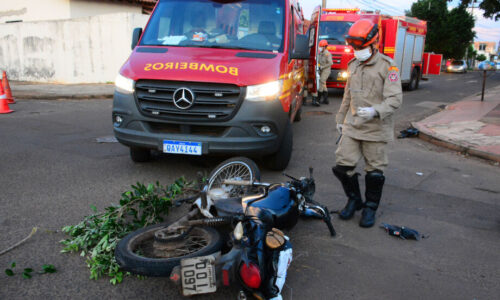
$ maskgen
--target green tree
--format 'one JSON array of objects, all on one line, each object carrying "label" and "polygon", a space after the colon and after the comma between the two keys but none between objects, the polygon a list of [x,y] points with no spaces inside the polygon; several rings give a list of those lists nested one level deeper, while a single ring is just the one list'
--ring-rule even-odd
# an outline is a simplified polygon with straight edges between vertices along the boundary
[{"label": "green tree", "polygon": [[465,9],[462,5],[448,12],[447,4],[447,0],[419,0],[412,4],[411,10],[407,12],[407,16],[415,17],[419,19],[427,21],[428,31],[427,31],[425,51],[431,52],[440,53],[446,58],[460,59],[464,57],[467,48],[471,43],[475,35],[473,31],[474,23],[474,18]]},{"label": "green tree", "polygon": [[475,50],[473,45],[471,43],[468,48],[466,60],[472,60],[476,59],[477,55],[477,51]]},{"label": "green tree", "polygon": [[482,61],[486,60],[486,56],[483,54],[481,54],[476,57],[476,58],[478,61]]},{"label": "green tree", "polygon": [[[466,7],[472,6],[476,7],[477,3],[479,3],[479,8],[483,10],[484,12],[484,17],[489,18],[495,19],[496,20],[500,19],[500,0],[484,0],[480,1],[476,0],[461,0],[461,6]],[[447,1],[451,1],[453,0],[449,0]]]},{"label": "green tree", "polygon": [[447,16],[448,32],[448,39],[449,47],[447,52],[450,58],[459,59],[463,58],[465,56],[466,50],[473,40],[476,33],[472,30],[474,27],[474,19],[472,15],[466,11],[465,7],[460,6],[453,9],[449,12]]}]

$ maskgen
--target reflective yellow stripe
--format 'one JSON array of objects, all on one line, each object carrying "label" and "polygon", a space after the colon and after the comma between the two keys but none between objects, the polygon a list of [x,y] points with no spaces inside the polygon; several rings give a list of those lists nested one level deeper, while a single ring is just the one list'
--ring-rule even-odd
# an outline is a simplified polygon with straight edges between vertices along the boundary
[{"label": "reflective yellow stripe", "polygon": [[280,100],[285,98],[291,95],[291,92],[289,92],[282,94],[279,98]]}]

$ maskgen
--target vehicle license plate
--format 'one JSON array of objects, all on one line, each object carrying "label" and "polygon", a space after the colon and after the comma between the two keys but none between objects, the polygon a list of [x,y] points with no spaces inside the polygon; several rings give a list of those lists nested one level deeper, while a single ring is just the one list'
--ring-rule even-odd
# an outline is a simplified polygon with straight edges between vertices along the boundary
[{"label": "vehicle license plate", "polygon": [[199,257],[184,259],[181,260],[181,273],[183,293],[184,296],[189,296],[199,294],[212,293],[216,291],[215,259],[215,256],[202,256],[204,257]]},{"label": "vehicle license plate", "polygon": [[196,142],[176,141],[164,140],[163,143],[163,152],[166,153],[182,154],[193,155],[202,155],[202,145],[200,142]]}]

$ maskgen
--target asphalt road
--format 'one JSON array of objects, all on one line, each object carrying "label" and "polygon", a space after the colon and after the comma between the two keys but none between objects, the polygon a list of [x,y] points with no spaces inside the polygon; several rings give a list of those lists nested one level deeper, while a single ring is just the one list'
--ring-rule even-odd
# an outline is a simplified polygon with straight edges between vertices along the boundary
[{"label": "asphalt road", "polygon": [[[330,238],[325,225],[321,221],[302,220],[289,234],[294,247],[294,257],[283,294],[286,299],[498,299],[500,295],[500,204],[499,166],[437,147],[417,139],[402,139],[390,144],[390,166],[386,172],[387,180],[377,222],[404,225],[418,230],[429,237],[420,241],[406,241],[389,236],[380,228],[363,229],[358,226],[359,212],[352,221],[341,221],[335,215],[333,221],[339,237]],[[91,212],[90,205],[96,205],[100,209],[117,202],[122,192],[138,181],[147,183],[157,181],[167,184],[182,175],[194,179],[197,171],[209,171],[224,158],[195,159],[191,157],[157,156],[152,163],[133,164],[128,155],[128,149],[117,143],[97,143],[95,138],[112,136],[111,100],[83,100],[61,101],[23,100],[12,106],[16,113],[0,116],[0,251],[22,239],[37,225],[39,232],[21,246],[0,257],[0,299],[27,299],[38,298],[63,299],[182,299],[177,291],[165,278],[147,278],[143,280],[128,276],[121,285],[113,286],[105,279],[91,281],[83,258],[76,254],[61,254],[59,241],[66,237],[59,230],[64,225],[75,224]],[[316,199],[334,209],[340,209],[346,201],[340,185],[331,172],[337,135],[333,116],[340,105],[341,93],[330,96],[330,105],[304,108],[302,121],[294,124],[294,148],[292,160],[286,172],[296,176],[306,175],[308,166],[314,166],[317,185]],[[481,78],[478,72],[464,74],[444,74],[422,82],[419,90],[404,93],[404,105],[397,113],[396,131],[406,128],[409,121],[420,119],[444,105],[481,92]],[[54,264],[58,270],[56,274],[36,276],[29,280],[19,276],[7,277],[2,270],[16,260],[18,270],[28,267],[38,269],[44,264]],[[200,299],[234,299],[236,290],[229,289]],[[284,181],[280,173],[262,169],[264,181]],[[500,85],[500,72],[488,78],[487,87]],[[182,214],[181,208],[171,216]]]}]

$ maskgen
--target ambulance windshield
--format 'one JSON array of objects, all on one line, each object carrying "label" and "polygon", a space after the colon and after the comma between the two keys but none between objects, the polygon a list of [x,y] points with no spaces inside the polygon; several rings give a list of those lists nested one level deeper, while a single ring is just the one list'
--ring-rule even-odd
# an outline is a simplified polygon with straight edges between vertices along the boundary
[{"label": "ambulance windshield", "polygon": [[345,37],[353,23],[354,22],[336,21],[324,21],[319,23],[319,40],[327,40],[330,45],[345,45]]},{"label": "ambulance windshield", "polygon": [[187,47],[199,47],[239,49],[283,52],[284,9],[282,0],[211,1],[207,0],[161,0],[154,12],[142,38],[140,45],[157,45]]}]

